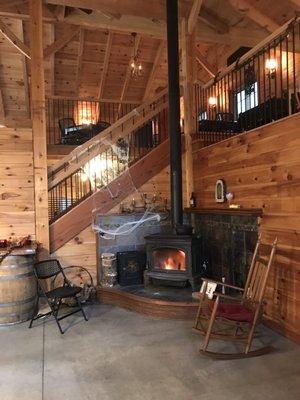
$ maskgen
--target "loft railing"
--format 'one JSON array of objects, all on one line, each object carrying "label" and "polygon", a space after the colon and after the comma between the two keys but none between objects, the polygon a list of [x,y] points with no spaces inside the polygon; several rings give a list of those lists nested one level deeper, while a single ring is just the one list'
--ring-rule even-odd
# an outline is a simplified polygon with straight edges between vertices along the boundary
[{"label": "loft railing", "polygon": [[133,164],[167,139],[168,110],[167,95],[165,90],[160,95],[129,113],[99,135],[78,148],[55,167],[50,170],[48,177],[49,190],[48,194],[49,202],[49,221],[52,223],[88,197],[96,190],[100,189],[108,184],[129,168]]},{"label": "loft railing", "polygon": [[[47,140],[47,144],[63,144],[78,145],[90,139],[102,130],[107,126],[111,125],[137,107],[139,104],[127,103],[109,102],[89,100],[80,99],[56,98],[46,98],[46,118]],[[71,127],[69,135],[66,135],[65,128]],[[77,128],[77,132],[71,129],[74,127]]]},{"label": "loft railing", "polygon": [[217,74],[215,78],[203,86],[196,84],[195,89],[197,124],[196,129],[198,138],[202,140],[205,146],[228,138],[241,132],[250,130],[300,111],[300,26],[299,17],[297,17],[279,29],[221,73]]}]

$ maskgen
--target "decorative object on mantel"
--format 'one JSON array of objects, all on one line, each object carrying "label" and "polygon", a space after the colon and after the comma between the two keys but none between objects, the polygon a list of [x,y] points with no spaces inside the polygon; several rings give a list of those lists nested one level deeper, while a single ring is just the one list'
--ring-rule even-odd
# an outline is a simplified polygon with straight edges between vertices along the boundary
[{"label": "decorative object on mantel", "polygon": [[130,203],[126,203],[122,202],[119,207],[119,214],[126,213],[132,213],[149,211],[162,212],[166,212],[168,208],[168,199],[163,199],[158,192],[152,195],[146,193],[142,193],[138,196],[131,199]]},{"label": "decorative object on mantel", "polygon": [[190,208],[195,208],[196,206],[196,199],[194,194],[192,191],[189,201]]},{"label": "decorative object on mantel", "polygon": [[230,203],[229,208],[234,209],[240,209],[241,207],[241,205],[235,204],[231,204]]},{"label": "decorative object on mantel", "polygon": [[218,203],[224,203],[225,201],[225,194],[226,192],[225,181],[221,179],[219,179],[216,181],[215,188],[215,201]]},{"label": "decorative object on mantel", "polygon": [[234,194],[232,192],[228,192],[227,194],[226,192],[226,200],[228,201],[229,207],[230,207],[232,199],[234,198]]}]

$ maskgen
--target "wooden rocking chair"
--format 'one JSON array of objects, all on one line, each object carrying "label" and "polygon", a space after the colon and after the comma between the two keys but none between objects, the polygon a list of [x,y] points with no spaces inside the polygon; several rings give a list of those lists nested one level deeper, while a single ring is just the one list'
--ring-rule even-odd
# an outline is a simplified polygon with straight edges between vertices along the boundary
[{"label": "wooden rocking chair", "polygon": [[[194,329],[205,336],[203,345],[200,351],[203,354],[213,358],[224,359],[232,359],[257,356],[268,353],[274,349],[272,346],[266,346],[256,350],[250,351],[253,338],[255,335],[255,328],[261,321],[263,314],[263,298],[269,272],[274,258],[277,242],[277,237],[272,246],[271,252],[268,260],[266,260],[259,255],[261,243],[261,235],[257,242],[246,282],[245,289],[204,278],[202,287],[199,294],[200,302],[195,322]],[[235,341],[243,341],[247,343],[244,352],[238,353],[220,353],[206,350],[211,338]],[[235,297],[224,294],[225,289],[221,292],[213,291],[210,295],[211,286],[219,286],[227,288],[243,293],[242,297]]]}]

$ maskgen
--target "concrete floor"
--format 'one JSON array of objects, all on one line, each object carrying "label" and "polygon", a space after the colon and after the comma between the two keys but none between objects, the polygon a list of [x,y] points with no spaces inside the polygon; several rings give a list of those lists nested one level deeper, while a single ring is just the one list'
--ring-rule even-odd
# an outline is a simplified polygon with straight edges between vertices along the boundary
[{"label": "concrete floor", "polygon": [[157,319],[146,317],[112,306],[94,305],[88,310],[91,317],[88,322],[84,322],[79,314],[62,321],[65,325],[71,320],[72,325],[65,335],[60,335],[54,322],[49,321],[29,330],[28,323],[0,329],[1,354],[0,359],[0,400],[7,400],[128,400],[262,400],[300,400],[300,347],[266,329],[265,330],[278,350],[274,353],[261,357],[249,359],[229,361],[218,361],[205,358],[197,353],[201,338],[191,331],[191,322]]}]

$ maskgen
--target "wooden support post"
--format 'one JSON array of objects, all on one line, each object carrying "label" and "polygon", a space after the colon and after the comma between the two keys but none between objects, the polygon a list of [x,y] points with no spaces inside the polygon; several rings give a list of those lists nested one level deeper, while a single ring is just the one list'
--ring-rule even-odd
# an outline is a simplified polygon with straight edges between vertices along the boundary
[{"label": "wooden support post", "polygon": [[5,112],[3,99],[2,92],[0,89],[0,124],[1,126],[5,126]]},{"label": "wooden support post", "polygon": [[[27,114],[28,119],[30,119],[31,115],[30,114],[30,97],[29,93],[28,74],[28,69],[27,60],[26,56],[22,56],[23,80],[24,79],[25,99],[25,103]],[[24,40],[24,23],[21,19],[19,23],[20,25],[21,34],[20,37],[23,42]]]},{"label": "wooden support post", "polygon": [[186,151],[185,154],[185,168],[184,168],[186,176],[186,198],[189,199],[194,188],[193,183],[193,170],[192,147],[192,134],[195,133],[196,127],[195,99],[193,87],[195,76],[196,65],[195,48],[195,32],[188,34],[188,26],[186,19],[183,19],[181,23],[181,40],[182,50],[181,54],[182,58],[182,78],[184,106],[184,124],[185,146]]},{"label": "wooden support post", "polygon": [[29,11],[30,17],[29,21],[30,35],[31,65],[31,108],[33,139],[34,177],[35,193],[35,222],[36,240],[41,244],[42,248],[41,257],[47,256],[49,249],[48,202],[47,171],[47,157],[46,134],[45,97],[44,71],[43,60],[43,45],[42,2],[39,0],[29,0]]},{"label": "wooden support post", "polygon": [[82,28],[80,29],[79,38],[79,45],[77,61],[76,81],[76,91],[78,97],[79,95],[80,85],[80,81],[82,73],[83,63],[83,55],[84,47],[85,33],[84,28]]},{"label": "wooden support post", "polygon": [[[55,94],[55,53],[52,53],[52,54],[49,59],[50,63],[50,90],[51,96],[54,96]],[[52,44],[55,40],[55,25],[53,24],[49,24],[50,33],[49,37]]]}]

